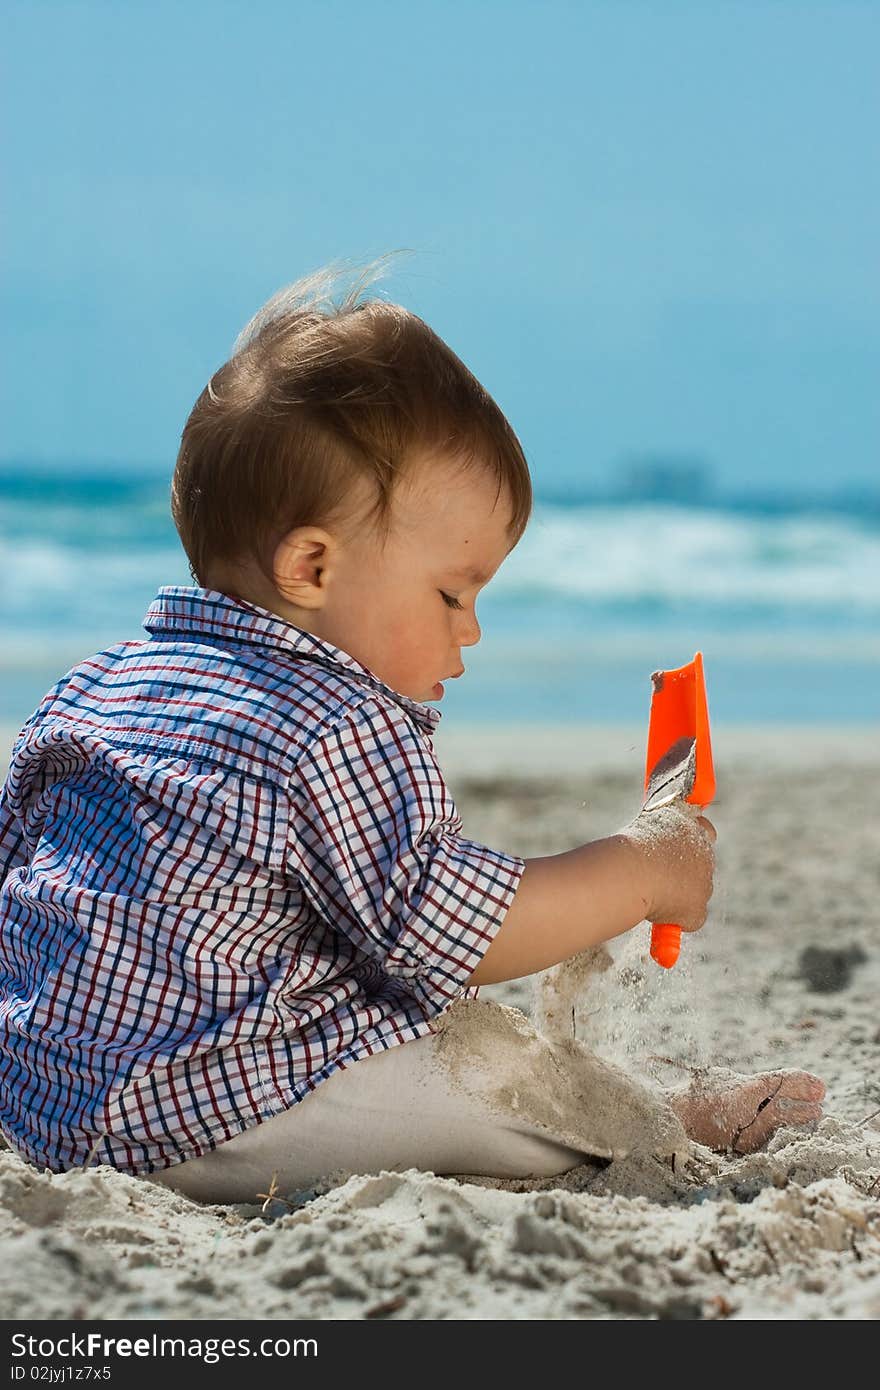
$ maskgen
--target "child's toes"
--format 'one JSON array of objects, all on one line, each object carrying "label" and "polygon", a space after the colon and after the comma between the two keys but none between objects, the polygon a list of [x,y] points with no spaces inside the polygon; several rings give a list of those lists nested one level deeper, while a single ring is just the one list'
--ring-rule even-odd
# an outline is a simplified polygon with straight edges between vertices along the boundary
[{"label": "child's toes", "polygon": [[671,1102],[689,1137],[697,1142],[722,1152],[731,1149],[740,1153],[750,1153],[761,1147],[780,1126],[814,1124],[821,1118],[821,1101],[825,1093],[825,1083],[810,1073],[792,1070],[758,1074],[748,1078],[714,1077],[671,1097]]},{"label": "child's toes", "polygon": [[752,1153],[764,1145],[782,1125],[794,1127],[815,1124],[821,1117],[821,1109],[816,1102],[782,1102],[769,1104],[756,1118],[752,1123],[744,1127],[734,1138],[732,1146],[734,1152],[742,1154]]},{"label": "child's toes", "polygon": [[816,1124],[822,1115],[821,1101],[825,1093],[825,1084],[808,1073],[789,1073],[781,1076],[770,1074],[762,1078],[764,1094],[758,1104],[754,1118],[740,1127],[732,1139],[731,1147],[738,1153],[751,1153],[759,1148],[783,1125],[795,1127]]},{"label": "child's toes", "polygon": [[785,1073],[779,1095],[792,1098],[816,1102],[820,1102],[824,1099],[826,1092],[826,1085],[821,1079],[807,1072],[798,1072]]}]

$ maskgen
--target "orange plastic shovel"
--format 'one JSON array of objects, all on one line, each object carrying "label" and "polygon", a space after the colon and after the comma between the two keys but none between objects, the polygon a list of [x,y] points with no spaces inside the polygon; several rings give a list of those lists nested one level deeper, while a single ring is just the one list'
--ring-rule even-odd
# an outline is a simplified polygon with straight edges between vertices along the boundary
[{"label": "orange plastic shovel", "polygon": [[[652,810],[680,799],[701,807],[709,804],[715,796],[715,781],[702,656],[698,651],[692,662],[678,669],[654,672],[647,747],[644,810]],[[675,924],[655,923],[652,927],[650,956],[662,967],[671,968],[679,957],[681,928]]]}]

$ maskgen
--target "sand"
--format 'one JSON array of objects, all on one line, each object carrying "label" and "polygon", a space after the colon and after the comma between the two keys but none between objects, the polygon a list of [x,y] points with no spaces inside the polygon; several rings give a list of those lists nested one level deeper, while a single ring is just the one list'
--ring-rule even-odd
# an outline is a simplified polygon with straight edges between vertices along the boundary
[{"label": "sand", "polygon": [[[701,934],[685,938],[677,968],[664,973],[648,958],[648,928],[639,928],[576,968],[575,1006],[568,981],[548,978],[483,988],[481,999],[522,1011],[563,1050],[576,1042],[654,1090],[679,1083],[695,1069],[808,1068],[829,1086],[823,1119],[816,1130],[781,1129],[764,1150],[746,1157],[721,1156],[702,1148],[661,1159],[640,1148],[623,1158],[586,1164],[559,1178],[516,1182],[421,1173],[361,1175],[242,1206],[206,1207],[103,1167],[59,1176],[41,1175],[8,1152],[0,1152],[0,1317],[7,1319],[435,1319],[872,1318],[880,1316],[880,942],[877,929],[880,880],[880,730],[716,730],[718,869],[709,920]],[[557,852],[615,829],[631,817],[639,799],[643,734],[625,729],[466,730],[441,727],[436,745],[470,837],[527,856]]]}]

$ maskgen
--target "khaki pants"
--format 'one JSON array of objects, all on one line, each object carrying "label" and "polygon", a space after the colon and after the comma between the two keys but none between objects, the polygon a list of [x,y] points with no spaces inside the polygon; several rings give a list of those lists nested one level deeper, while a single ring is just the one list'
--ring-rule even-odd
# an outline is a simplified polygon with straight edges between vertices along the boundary
[{"label": "khaki pants", "polygon": [[415,1168],[441,1175],[485,1175],[507,1178],[547,1177],[562,1173],[593,1157],[619,1157],[636,1149],[666,1155],[690,1148],[680,1123],[663,1100],[612,1066],[600,1061],[577,1042],[549,1042],[520,1011],[483,1000],[462,1000],[440,1018],[432,1034],[364,1058],[333,1074],[290,1110],[249,1129],[205,1155],[151,1175],[150,1179],[203,1203],[250,1202],[269,1191],[273,1178],[279,1195],[309,1189],[322,1179]]}]

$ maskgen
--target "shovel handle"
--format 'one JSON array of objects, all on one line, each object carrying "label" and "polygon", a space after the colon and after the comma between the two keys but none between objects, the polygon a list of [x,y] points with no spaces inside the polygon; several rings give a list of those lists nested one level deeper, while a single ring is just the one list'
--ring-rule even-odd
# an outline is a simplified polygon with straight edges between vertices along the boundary
[{"label": "shovel handle", "polygon": [[679,956],[681,939],[681,928],[675,924],[663,923],[652,923],[650,955],[662,967],[668,969],[674,966]]}]

